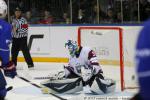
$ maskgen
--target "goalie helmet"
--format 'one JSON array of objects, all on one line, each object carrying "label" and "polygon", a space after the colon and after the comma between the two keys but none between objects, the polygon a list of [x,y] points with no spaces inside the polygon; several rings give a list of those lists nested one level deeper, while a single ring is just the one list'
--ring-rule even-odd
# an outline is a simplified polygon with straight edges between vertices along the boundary
[{"label": "goalie helmet", "polygon": [[4,0],[0,0],[0,18],[4,18],[6,16],[7,12],[7,6]]},{"label": "goalie helmet", "polygon": [[71,56],[74,57],[75,56],[75,52],[78,50],[78,46],[76,41],[70,40],[69,40],[65,43],[65,47],[67,47]]}]

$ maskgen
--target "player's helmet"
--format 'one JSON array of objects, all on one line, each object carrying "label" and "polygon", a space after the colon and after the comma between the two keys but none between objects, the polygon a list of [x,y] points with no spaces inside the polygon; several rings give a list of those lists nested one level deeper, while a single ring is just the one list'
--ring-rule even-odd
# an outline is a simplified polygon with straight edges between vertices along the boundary
[{"label": "player's helmet", "polygon": [[74,57],[75,56],[75,52],[78,50],[78,46],[76,41],[70,40],[69,40],[65,43],[65,47],[67,47],[71,56]]},{"label": "player's helmet", "polygon": [[4,0],[0,0],[0,18],[4,18],[6,16],[7,12],[7,6]]}]

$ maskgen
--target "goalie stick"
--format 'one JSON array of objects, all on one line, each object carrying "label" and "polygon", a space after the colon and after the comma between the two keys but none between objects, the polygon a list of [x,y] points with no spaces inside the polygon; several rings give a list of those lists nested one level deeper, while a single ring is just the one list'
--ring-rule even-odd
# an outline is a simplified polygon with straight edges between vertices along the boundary
[{"label": "goalie stick", "polygon": [[[33,77],[33,79],[40,79],[38,80],[42,79],[40,80],[45,79],[55,80],[57,76],[57,79],[60,79],[64,77],[65,76],[60,74],[64,72],[63,71],[59,71],[61,72],[57,72],[59,73],[51,76],[47,76],[37,77]],[[58,76],[61,75],[61,77]]]},{"label": "goalie stick", "polygon": [[46,79],[51,79],[53,77],[46,76],[48,77],[44,76],[46,77],[34,77],[33,79],[37,80],[35,79],[39,80]]},{"label": "goalie stick", "polygon": [[[17,75],[18,78],[34,86],[38,88],[42,88],[42,87],[34,83],[33,83],[27,79],[23,77]],[[68,100],[66,99],[61,97],[55,94],[51,93],[48,93],[55,97],[61,100]]]}]

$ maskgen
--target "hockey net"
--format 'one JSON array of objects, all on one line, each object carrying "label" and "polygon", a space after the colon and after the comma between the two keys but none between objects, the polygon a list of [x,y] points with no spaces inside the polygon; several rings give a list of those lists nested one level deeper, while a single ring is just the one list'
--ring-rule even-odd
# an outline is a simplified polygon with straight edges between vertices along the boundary
[{"label": "hockey net", "polygon": [[[130,56],[126,47],[125,46],[123,32],[122,28],[118,27],[101,27],[98,26],[94,27],[79,27],[78,30],[78,45],[86,46],[90,46],[95,51],[100,62],[100,65],[102,65],[102,68],[104,72],[104,76],[106,73],[106,76],[113,79],[117,81],[117,85],[118,89],[122,91],[126,89],[137,89],[138,86],[137,85],[135,71],[134,65],[130,63]],[[107,65],[111,65],[111,67],[109,66]]]}]

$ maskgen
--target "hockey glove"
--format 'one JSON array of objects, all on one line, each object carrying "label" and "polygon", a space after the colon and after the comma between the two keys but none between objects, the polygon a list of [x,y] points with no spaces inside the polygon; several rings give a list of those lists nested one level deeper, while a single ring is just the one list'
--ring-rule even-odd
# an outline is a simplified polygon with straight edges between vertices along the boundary
[{"label": "hockey glove", "polygon": [[12,78],[13,78],[17,75],[16,68],[16,67],[12,61],[10,61],[7,65],[3,67],[4,72],[5,76]]},{"label": "hockey glove", "polygon": [[61,80],[65,78],[65,74],[64,71],[62,71],[58,72],[58,73],[51,76],[50,79],[51,80]]},{"label": "hockey glove", "polygon": [[0,89],[0,100],[4,100],[5,96],[6,96],[7,92],[6,88],[2,88],[4,89]]}]

